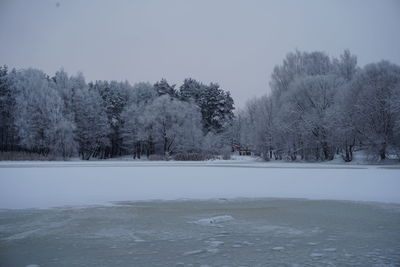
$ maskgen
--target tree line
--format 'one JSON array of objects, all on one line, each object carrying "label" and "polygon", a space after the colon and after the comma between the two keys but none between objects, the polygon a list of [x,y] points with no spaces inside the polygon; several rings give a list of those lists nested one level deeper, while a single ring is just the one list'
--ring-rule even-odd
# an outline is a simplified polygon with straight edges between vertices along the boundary
[{"label": "tree line", "polygon": [[110,158],[129,154],[139,159],[142,155],[158,155],[169,156],[181,153],[218,154],[230,147],[229,140],[226,136],[233,121],[234,102],[229,92],[223,91],[217,83],[211,83],[207,85],[193,79],[185,79],[178,89],[171,85],[164,79],[153,84],[143,82],[132,85],[127,82],[107,81],[98,81],[86,83],[82,73],[70,77],[63,69],[59,71],[52,77],[37,69],[8,70],[7,66],[0,67],[0,116],[1,151],[21,151],[66,158],[78,156],[83,159],[98,158]]},{"label": "tree line", "polygon": [[390,156],[399,158],[400,154],[400,67],[387,61],[369,64],[362,68],[357,65],[357,58],[347,50],[338,58],[331,58],[323,52],[304,52],[296,51],[287,55],[282,64],[276,66],[273,71],[270,82],[271,93],[262,97],[249,101],[244,109],[238,112],[234,124],[234,138],[237,142],[262,156],[265,160],[276,159],[296,160],[300,159],[312,161],[319,160],[332,160],[337,154],[347,162],[352,161],[354,151],[361,149],[368,152],[369,156],[378,160],[383,160]]},{"label": "tree line", "polygon": [[37,69],[8,70],[6,66],[0,68],[0,151],[24,151],[67,158],[79,155],[83,159],[116,157],[129,154],[136,158],[154,155],[165,157],[191,155],[198,159],[205,159],[204,155],[229,155],[234,147],[249,150],[267,160],[298,160],[313,161],[332,160],[337,155],[347,162],[352,161],[354,150],[365,150],[374,159],[383,160],[390,156],[400,158],[400,67],[387,61],[369,64],[363,67],[358,67],[357,58],[347,50],[337,58],[332,58],[322,52],[296,52],[288,53],[282,63],[274,68],[270,81],[271,93],[248,101],[245,107],[234,114],[234,102],[229,92],[222,90],[217,83],[204,84],[192,78],[185,79],[179,88],[163,79],[153,84],[142,82],[132,85],[127,82],[107,81],[86,82],[82,73],[71,76],[61,69],[52,77]]}]

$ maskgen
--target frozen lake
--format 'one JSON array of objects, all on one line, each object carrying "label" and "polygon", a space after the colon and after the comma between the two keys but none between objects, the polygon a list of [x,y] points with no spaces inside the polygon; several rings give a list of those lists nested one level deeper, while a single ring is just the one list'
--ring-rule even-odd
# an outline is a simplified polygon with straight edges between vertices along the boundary
[{"label": "frozen lake", "polygon": [[115,206],[102,206],[98,207],[14,210],[0,212],[0,266],[155,266],[398,266],[400,262],[400,206],[396,204],[363,203],[344,201],[326,201],[290,199],[226,200],[222,199],[211,201],[164,201],[115,203]]},{"label": "frozen lake", "polygon": [[87,162],[0,162],[0,209],[33,208],[46,208],[73,205],[106,205],[113,201],[197,199],[236,198],[240,197],[251,198],[297,198],[366,201],[400,203],[400,165],[390,166],[350,165],[290,163],[271,163],[248,161],[172,162],[90,161]]},{"label": "frozen lake", "polygon": [[105,161],[101,162],[0,162],[0,266],[228,266],[400,266],[400,170],[395,165],[387,167],[360,165],[261,163],[255,162],[208,162],[204,163],[152,162],[120,162]]}]

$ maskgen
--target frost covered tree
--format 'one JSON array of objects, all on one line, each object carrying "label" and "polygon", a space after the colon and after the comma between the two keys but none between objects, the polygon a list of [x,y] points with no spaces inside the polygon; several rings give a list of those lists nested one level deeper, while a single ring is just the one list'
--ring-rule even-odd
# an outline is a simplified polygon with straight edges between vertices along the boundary
[{"label": "frost covered tree", "polygon": [[[319,52],[306,53],[297,51],[288,54],[281,65],[276,66],[272,74],[270,86],[273,92],[264,98],[272,102],[259,99],[250,101],[240,116],[240,129],[247,126],[247,131],[241,130],[240,139],[246,144],[250,144],[254,152],[262,154],[262,150],[270,143],[271,151],[277,159],[284,158],[294,160],[299,157],[305,160],[331,160],[337,153],[346,161],[351,161],[356,147],[360,149],[366,148],[373,154],[384,160],[388,154],[398,153],[400,137],[398,124],[400,115],[399,80],[399,66],[390,63],[385,61],[368,65],[361,69],[357,65],[357,58],[347,50],[338,58],[329,58],[326,54]],[[268,121],[272,121],[272,127],[266,127]],[[272,136],[269,142],[266,136]]]},{"label": "frost covered tree", "polygon": [[228,129],[231,126],[233,119],[234,102],[229,92],[223,91],[217,83],[210,83],[209,85],[205,85],[191,78],[189,79],[185,79],[183,84],[180,88],[179,95],[182,100],[195,103],[201,109],[203,129],[205,133],[212,131],[217,133],[221,133]]},{"label": "frost covered tree", "polygon": [[356,73],[359,69],[357,65],[357,58],[356,56],[351,54],[350,50],[345,50],[342,55],[340,55],[339,59],[334,58],[333,61],[333,73],[337,76],[343,78],[346,82],[350,82],[354,77]]},{"label": "frost covered tree", "polygon": [[121,156],[124,153],[122,136],[121,130],[123,125],[123,122],[121,116],[122,112],[128,101],[129,96],[129,92],[133,87],[126,82],[106,81],[96,81],[94,84],[90,83],[89,85],[92,90],[96,90],[100,95],[103,101],[102,102],[106,112],[110,129],[112,129],[108,136],[110,141],[110,145],[106,148],[104,153],[105,157]]},{"label": "frost covered tree", "polygon": [[336,149],[333,144],[334,128],[332,116],[336,115],[332,111],[337,90],[343,83],[342,80],[332,75],[317,75],[313,76],[307,76],[297,80],[292,84],[293,88],[284,95],[285,102],[289,108],[288,116],[301,122],[298,129],[301,143],[291,152],[298,152],[305,153],[305,149],[310,153],[314,153],[315,159],[332,160]]},{"label": "frost covered tree", "polygon": [[188,101],[193,101],[199,104],[199,101],[205,89],[205,86],[196,80],[191,78],[186,78],[183,82],[179,90],[179,96],[181,100]]},{"label": "frost covered tree", "polygon": [[[297,51],[287,55],[282,64],[275,67],[271,77],[270,87],[273,93],[269,96],[275,108],[271,109],[275,123],[273,129],[271,147],[275,147],[270,151],[270,155],[275,154],[275,158],[281,158],[284,156],[293,160],[299,155],[304,159],[308,159],[311,157],[315,159],[325,159],[332,158],[332,149],[328,149],[327,137],[330,133],[322,126],[327,124],[326,113],[320,101],[325,101],[325,105],[331,101],[333,96],[327,92],[335,90],[328,90],[329,81],[336,80],[337,75],[332,74],[335,69],[331,59],[324,52],[312,52],[310,53]],[[318,152],[322,149],[323,155]]]},{"label": "frost covered tree", "polygon": [[391,103],[390,103],[393,109],[394,114],[394,118],[393,139],[393,146],[398,157],[399,159],[400,157],[400,84],[398,84],[394,89],[394,93],[391,99]]},{"label": "frost covered tree", "polygon": [[121,115],[123,122],[123,127],[121,131],[123,139],[123,145],[126,150],[133,155],[134,158],[140,158],[144,153],[148,156],[154,152],[154,145],[150,130],[145,123],[142,115],[146,106],[152,103],[154,99],[158,97],[158,94],[155,88],[149,83],[136,83],[133,87],[129,94],[128,102]]},{"label": "frost covered tree", "polygon": [[0,67],[0,136],[0,151],[8,151],[17,150],[18,146],[17,134],[15,126],[15,98],[16,96],[14,91],[12,90],[11,77],[15,75],[15,69],[10,74],[8,71],[8,67],[6,66]]},{"label": "frost covered tree", "polygon": [[65,116],[69,117],[73,119],[74,115],[73,99],[74,93],[75,95],[74,89],[71,83],[70,78],[66,72],[62,69],[61,70],[56,72],[54,76],[55,77],[52,77],[54,87],[62,99],[64,103],[64,107]]},{"label": "frost covered tree", "polygon": [[85,86],[75,91],[74,101],[74,105],[76,128],[76,138],[79,145],[79,154],[82,159],[88,160],[92,157],[98,157],[103,158],[107,156],[105,154],[106,148],[111,144],[108,137],[111,131],[104,106],[102,104],[102,98],[96,90],[92,90]]},{"label": "frost covered tree", "polygon": [[185,151],[197,151],[201,146],[201,141],[202,133],[201,131],[200,114],[197,107],[181,101],[168,95],[164,95],[157,98],[149,105],[145,107],[140,119],[144,125],[143,129],[150,132],[148,134],[153,137],[156,143],[160,144],[163,155],[170,155],[171,153]]},{"label": "frost covered tree", "polygon": [[82,74],[70,76],[62,69],[51,78],[39,70],[29,69],[9,72],[6,67],[0,67],[0,86],[1,150],[25,150],[45,154],[69,157],[78,152],[82,158],[98,157],[104,158],[130,154],[139,157],[143,154],[161,153],[167,155],[183,152],[197,152],[213,154],[229,154],[233,144],[249,148],[256,154],[262,156],[265,160],[276,159],[331,160],[337,155],[350,162],[356,149],[366,149],[378,158],[383,159],[396,154],[400,157],[400,67],[386,61],[370,64],[361,69],[357,65],[357,58],[347,50],[337,58],[331,58],[323,52],[299,52],[289,53],[280,65],[276,66],[271,76],[271,94],[249,101],[234,117],[234,102],[229,92],[222,90],[217,83],[205,84],[191,78],[185,79],[178,91],[164,79],[152,85],[148,83],[138,83],[132,86],[127,82],[101,81],[87,84]]},{"label": "frost covered tree", "polygon": [[148,104],[154,100],[158,95],[156,89],[149,83],[143,82],[139,82],[141,83],[136,83],[128,92],[128,101],[127,105],[129,105],[133,103],[138,106],[143,106]]},{"label": "frost covered tree", "polygon": [[250,100],[247,104],[245,109],[242,113],[241,118],[245,118],[244,122],[248,125],[244,127],[245,131],[241,131],[242,143],[246,147],[251,148],[256,154],[261,155],[264,159],[268,160],[273,157],[273,152],[275,149],[275,127],[274,104],[271,98],[264,96],[263,97]]},{"label": "frost covered tree", "polygon": [[213,131],[217,133],[223,132],[231,123],[234,116],[233,112],[234,108],[234,103],[232,98],[229,92],[226,92],[221,89],[218,84],[214,83],[209,84],[211,85],[206,86],[199,101],[199,105],[201,110],[203,123],[204,128],[209,131]]},{"label": "frost covered tree", "polygon": [[395,138],[396,117],[398,118],[398,93],[400,81],[400,67],[386,61],[366,65],[355,77],[351,84],[349,93],[353,98],[355,120],[358,133],[360,134],[362,143],[366,144],[372,153],[380,157],[380,159],[385,159],[387,155],[387,149],[398,144]]},{"label": "frost covered tree", "polygon": [[168,95],[172,97],[176,97],[177,95],[177,93],[175,89],[175,85],[169,85],[169,84],[166,79],[162,79],[161,81],[157,82],[154,84],[154,88],[158,94],[159,96],[164,95]]},{"label": "frost covered tree", "polygon": [[249,145],[256,154],[260,154],[267,160],[272,158],[279,159],[285,158],[292,160],[299,158],[306,160],[328,160],[333,158],[335,153],[341,153],[346,160],[351,160],[357,137],[353,123],[355,118],[350,114],[345,114],[352,109],[351,101],[348,101],[347,85],[352,81],[358,70],[356,57],[347,50],[337,59],[331,58],[322,52],[297,52],[287,54],[282,64],[275,67],[271,77],[270,85],[272,90],[272,94],[248,102],[245,109],[240,114],[241,118],[240,127],[248,129],[240,131],[242,142]]},{"label": "frost covered tree", "polygon": [[104,158],[118,156],[128,153],[135,153],[139,156],[144,152],[148,155],[156,152],[157,148],[164,153],[201,151],[204,133],[213,131],[216,140],[229,139],[229,129],[233,116],[233,99],[216,84],[205,85],[192,79],[186,79],[180,91],[175,90],[175,85],[171,85],[164,79],[154,85],[147,83],[138,83],[132,86],[127,82],[101,81],[87,84],[82,73],[70,77],[62,68],[51,78],[40,70],[31,69],[8,72],[7,67],[0,67],[0,80],[1,150],[24,150],[45,155],[50,154],[57,156],[69,157],[77,153],[83,159],[94,157]]},{"label": "frost covered tree", "polygon": [[82,73],[78,73],[78,74],[74,76],[70,76],[62,69],[55,73],[54,77],[52,77],[53,83],[52,83],[55,89],[63,100],[65,108],[64,109],[65,114],[63,115],[74,121],[75,111],[75,96],[77,91],[87,87],[84,77]]},{"label": "frost covered tree", "polygon": [[29,150],[45,155],[49,154],[60,155],[64,157],[70,157],[76,151],[76,144],[74,140],[74,135],[75,123],[64,116],[64,104],[59,94],[53,88],[52,81],[43,72],[32,69],[26,69],[16,73],[13,78],[13,87],[16,93],[15,124],[18,130],[18,136],[20,140],[20,145]]},{"label": "frost covered tree", "polygon": [[[143,106],[138,103],[133,102],[125,108],[121,115],[124,122],[122,130],[123,144],[128,153],[132,153],[134,158],[140,158],[143,152],[144,148],[144,144],[148,142],[151,138],[147,138],[146,134],[140,134],[145,132],[145,126],[141,119],[141,114],[143,111]],[[147,151],[147,154],[150,154],[150,151]]]},{"label": "frost covered tree", "polygon": [[283,61],[282,65],[276,65],[271,76],[270,87],[274,94],[279,98],[280,94],[288,90],[291,83],[296,79],[303,76],[316,75],[323,75],[327,74],[332,70],[332,66],[330,58],[325,53],[321,52],[313,52],[309,53],[305,52],[296,51],[293,53],[288,53]]}]

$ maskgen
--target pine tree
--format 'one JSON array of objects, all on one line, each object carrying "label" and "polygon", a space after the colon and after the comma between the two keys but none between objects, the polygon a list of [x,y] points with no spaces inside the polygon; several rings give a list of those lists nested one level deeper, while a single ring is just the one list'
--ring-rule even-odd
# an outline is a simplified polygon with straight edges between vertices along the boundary
[{"label": "pine tree", "polygon": [[175,89],[175,85],[169,85],[166,79],[162,79],[161,81],[155,83],[154,86],[155,89],[159,96],[167,94],[168,95],[172,97],[177,97],[177,93]]}]

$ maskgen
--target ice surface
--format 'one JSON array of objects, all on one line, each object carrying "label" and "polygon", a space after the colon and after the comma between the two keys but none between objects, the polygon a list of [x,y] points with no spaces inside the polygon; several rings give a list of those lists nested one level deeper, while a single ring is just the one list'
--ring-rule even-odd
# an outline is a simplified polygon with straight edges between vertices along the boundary
[{"label": "ice surface", "polygon": [[133,162],[129,161],[79,162],[0,162],[0,246],[1,266],[218,266],[353,266],[400,266],[400,204],[400,170],[395,166],[383,167],[362,165],[260,163],[249,159],[240,161],[190,162]]},{"label": "ice surface", "polygon": [[213,247],[217,247],[224,244],[224,242],[220,241],[209,241],[205,242],[207,243],[211,246]]},{"label": "ice surface", "polygon": [[106,205],[113,201],[132,201],[161,199],[166,200],[189,199],[218,199],[243,198],[298,198],[344,200],[389,202],[400,203],[400,168],[392,167],[324,164],[318,163],[269,163],[246,160],[231,160],[233,161],[197,162],[91,161],[83,162],[0,162],[0,208],[6,209],[23,208],[46,208],[59,206],[96,205]]},{"label": "ice surface", "polygon": [[313,257],[321,257],[325,255],[321,253],[320,253],[311,253],[310,256]]},{"label": "ice surface", "polygon": [[226,222],[234,219],[232,218],[234,217],[227,215],[224,215],[220,216],[215,216],[210,218],[206,218],[195,221],[194,223],[202,225],[215,225],[219,223]]},{"label": "ice surface", "polygon": [[[35,264],[42,266],[118,266],[241,266],[400,266],[400,210],[384,208],[385,204],[366,203],[343,201],[280,199],[265,199],[251,200],[237,199],[224,201],[157,201],[125,202],[111,206],[88,207],[84,208],[20,209],[0,211],[0,252],[1,266],[26,266]],[[222,215],[217,214],[229,214],[234,219],[218,223],[218,227],[207,227],[201,224],[189,223],[204,218],[214,218]]]},{"label": "ice surface", "polygon": [[198,254],[203,253],[206,251],[204,250],[192,250],[194,251],[189,251],[182,254],[185,256],[195,255]]}]

